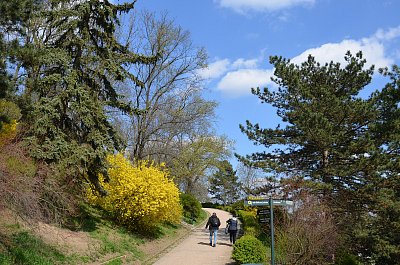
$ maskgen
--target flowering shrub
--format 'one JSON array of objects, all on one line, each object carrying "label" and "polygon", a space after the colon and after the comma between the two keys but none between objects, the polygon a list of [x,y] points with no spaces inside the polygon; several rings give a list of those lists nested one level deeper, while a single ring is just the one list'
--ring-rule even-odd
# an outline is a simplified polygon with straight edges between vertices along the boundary
[{"label": "flowering shrub", "polygon": [[9,123],[4,123],[3,122],[2,127],[0,130],[0,146],[13,139],[14,139],[17,133],[17,121],[15,120],[13,120]]},{"label": "flowering shrub", "polygon": [[21,118],[21,114],[19,109],[17,105],[15,103],[2,99],[0,99],[0,146],[1,146],[13,139],[14,139],[17,134],[17,121]]},{"label": "flowering shrub", "polygon": [[110,178],[110,182],[104,182],[104,178],[100,175],[100,182],[107,191],[109,195],[103,197],[88,189],[88,200],[112,213],[119,222],[124,224],[134,230],[148,231],[159,223],[168,222],[176,223],[180,221],[182,214],[182,208],[179,201],[179,191],[172,180],[168,179],[168,171],[162,166],[157,166],[146,161],[139,162],[137,166],[133,166],[122,154],[108,156],[107,160],[110,165],[108,172]]},{"label": "flowering shrub", "polygon": [[257,213],[255,207],[252,208],[254,209],[242,210],[238,211],[238,215],[242,221],[243,226],[244,234],[256,236],[260,234],[260,226],[258,222],[257,221]]}]

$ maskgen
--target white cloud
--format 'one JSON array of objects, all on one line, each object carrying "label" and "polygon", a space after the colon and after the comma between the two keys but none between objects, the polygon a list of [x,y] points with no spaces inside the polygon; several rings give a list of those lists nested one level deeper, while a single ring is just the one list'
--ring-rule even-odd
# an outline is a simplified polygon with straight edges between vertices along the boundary
[{"label": "white cloud", "polygon": [[220,77],[229,71],[245,68],[253,68],[257,67],[257,64],[259,59],[248,59],[248,60],[241,58],[240,58],[231,63],[232,62],[228,59],[221,59],[209,64],[208,67],[204,68],[199,71],[200,76],[204,78],[205,79],[215,79]]},{"label": "white cloud", "polygon": [[389,41],[400,36],[400,26],[393,28],[388,29],[390,30],[385,31],[382,29],[378,29],[376,33],[373,36],[373,38],[375,38],[378,40]]},{"label": "white cloud", "polygon": [[239,96],[252,93],[250,91],[251,88],[261,87],[260,88],[264,87],[271,82],[270,79],[273,73],[272,70],[250,69],[240,69],[235,71],[229,72],[221,79],[217,86],[217,89],[222,91],[232,96]]},{"label": "white cloud", "polygon": [[237,12],[241,13],[245,13],[247,11],[273,11],[290,8],[294,6],[303,5],[313,5],[315,2],[315,0],[214,0],[214,2],[217,2],[221,7],[230,8]]},{"label": "white cloud", "polygon": [[[250,89],[253,87],[263,87],[269,82],[272,74],[272,70],[266,70],[258,69],[258,63],[264,60],[262,55],[260,58],[247,59],[239,58],[232,62],[228,59],[218,60],[208,65],[208,68],[204,69],[200,72],[201,76],[207,79],[218,79],[217,89],[232,96],[238,96],[246,94],[250,94]],[[222,78],[218,80],[221,76]]]},{"label": "white cloud", "polygon": [[345,64],[344,56],[347,51],[351,51],[353,55],[362,50],[363,56],[367,61],[367,66],[373,65],[377,68],[389,66],[394,63],[393,57],[387,54],[385,50],[385,42],[391,41],[391,40],[400,36],[400,27],[396,28],[392,28],[386,31],[379,29],[375,34],[370,37],[359,40],[344,40],[338,43],[330,43],[324,44],[319,47],[309,49],[305,51],[291,60],[294,64],[299,64],[307,60],[309,54],[313,55],[318,62],[322,63],[326,63],[331,61],[338,62]]},{"label": "white cloud", "polygon": [[233,62],[232,67],[237,69],[244,68],[253,68],[257,66],[258,59],[252,59],[246,60],[242,58],[240,58]]},{"label": "white cloud", "polygon": [[208,65],[209,66],[199,71],[200,76],[201,76],[205,79],[211,79],[218,78],[228,71],[228,67],[230,64],[230,60],[226,59],[222,59],[214,62]]},{"label": "white cloud", "polygon": [[[291,59],[291,63],[300,64],[307,60],[308,55],[312,54],[319,63],[323,64],[331,61],[340,63],[346,65],[344,58],[346,52],[350,51],[354,56],[360,49],[363,53],[363,57],[367,60],[367,66],[373,65],[377,68],[389,66],[394,63],[395,54],[389,54],[385,48],[394,39],[400,37],[400,27],[385,30],[378,29],[371,37],[355,40],[349,39],[336,43],[327,43],[315,48],[311,48],[305,51]],[[229,59],[220,60],[215,62],[210,65],[210,69],[214,69],[214,76],[218,78],[222,77],[217,84],[217,89],[228,95],[234,96],[238,96],[250,94],[250,88],[270,86],[269,87],[276,85],[270,80],[273,75],[274,69],[263,69],[259,67],[259,63],[265,60],[263,55],[256,59],[249,59],[239,58],[232,63]]]}]

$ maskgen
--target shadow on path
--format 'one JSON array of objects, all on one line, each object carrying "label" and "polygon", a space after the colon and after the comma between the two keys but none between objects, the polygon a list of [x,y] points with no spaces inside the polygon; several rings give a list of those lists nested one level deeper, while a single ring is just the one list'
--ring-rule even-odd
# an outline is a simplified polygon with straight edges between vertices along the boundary
[{"label": "shadow on path", "polygon": [[231,246],[232,246],[232,244],[226,243],[218,243],[217,241],[217,245]]},{"label": "shadow on path", "polygon": [[201,224],[200,226],[193,229],[188,237],[184,239],[167,253],[158,259],[153,265],[233,265],[237,265],[231,258],[233,248],[229,240],[229,234],[225,234],[225,228],[226,222],[230,217],[229,213],[216,209],[206,209],[210,214],[216,212],[221,221],[221,225],[218,234],[216,247],[211,247],[209,244],[209,230],[205,228],[205,223]]}]

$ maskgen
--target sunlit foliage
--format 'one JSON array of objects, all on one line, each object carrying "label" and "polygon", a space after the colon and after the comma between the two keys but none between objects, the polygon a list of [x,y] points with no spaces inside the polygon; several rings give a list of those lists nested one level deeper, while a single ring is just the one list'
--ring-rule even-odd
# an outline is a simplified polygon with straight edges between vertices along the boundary
[{"label": "sunlit foliage", "polygon": [[17,123],[21,116],[20,110],[19,109],[15,103],[8,101],[4,99],[0,99],[0,146],[4,145],[7,142],[11,140],[16,137],[17,131]]},{"label": "sunlit foliage", "polygon": [[110,182],[104,182],[104,178],[100,175],[100,182],[108,193],[108,196],[101,196],[94,192],[88,192],[89,200],[93,203],[112,213],[115,218],[121,223],[126,225],[133,230],[148,230],[160,223],[166,222],[170,222],[174,223],[179,222],[182,215],[182,209],[179,202],[179,191],[171,179],[169,179],[167,170],[162,165],[158,166],[147,161],[140,161],[137,165],[133,166],[121,153],[116,155],[110,155],[107,159],[110,165],[108,172],[110,178]]}]

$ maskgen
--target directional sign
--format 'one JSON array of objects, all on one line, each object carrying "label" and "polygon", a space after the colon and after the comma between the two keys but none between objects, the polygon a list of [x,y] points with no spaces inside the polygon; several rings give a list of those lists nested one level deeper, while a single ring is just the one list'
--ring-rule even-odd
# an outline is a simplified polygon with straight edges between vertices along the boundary
[{"label": "directional sign", "polygon": [[293,201],[287,200],[279,200],[273,199],[272,202],[275,207],[275,205],[286,206],[291,206],[293,205]]},{"label": "directional sign", "polygon": [[269,215],[270,213],[270,209],[258,209],[257,211],[257,215]]},{"label": "directional sign", "polygon": [[245,206],[268,206],[269,204],[269,200],[245,200],[244,203]]},{"label": "directional sign", "polygon": [[247,196],[247,199],[250,200],[269,200],[269,197],[265,196]]},{"label": "directional sign", "polygon": [[[270,222],[271,236],[270,235],[271,241],[271,265],[275,265],[275,261],[274,238],[274,231],[273,210],[274,206],[291,206],[293,205],[293,201],[277,199],[272,199],[272,196],[268,199],[261,197],[248,197],[244,202],[245,207],[246,206],[270,206],[269,210],[270,214],[268,218],[265,211],[265,213],[264,213],[263,209],[258,211],[259,217],[259,223],[266,223]],[[265,214],[260,214],[260,212],[262,212]]]},{"label": "directional sign", "polygon": [[[260,200],[250,200],[248,199],[244,201],[244,205],[247,206],[269,206],[270,204],[269,200],[264,199]],[[293,205],[293,201],[287,200],[273,199],[272,202],[273,206],[291,206]]]},{"label": "directional sign", "polygon": [[259,223],[269,223],[270,222],[270,218],[262,217],[261,216],[258,220]]}]

